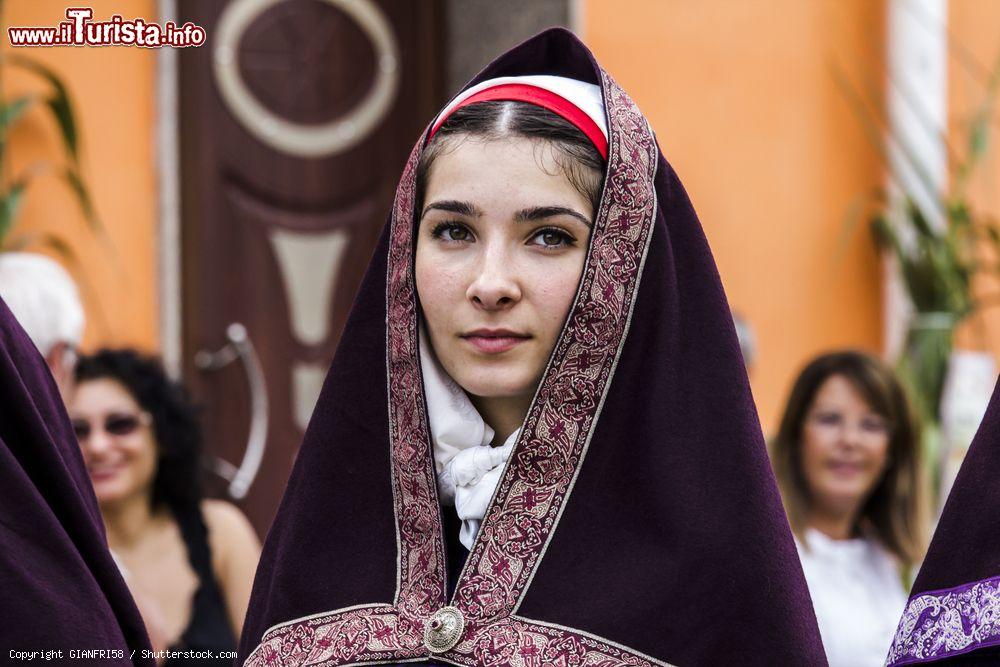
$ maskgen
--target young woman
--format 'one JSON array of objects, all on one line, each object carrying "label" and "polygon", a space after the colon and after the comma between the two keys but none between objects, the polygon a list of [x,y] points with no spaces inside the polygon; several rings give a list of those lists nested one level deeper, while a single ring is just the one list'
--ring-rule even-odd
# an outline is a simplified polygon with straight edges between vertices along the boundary
[{"label": "young woman", "polygon": [[936,665],[1000,665],[1000,532],[996,518],[1000,509],[1000,497],[997,493],[997,472],[1000,467],[1000,386],[998,385],[949,495],[929,549],[917,576],[896,631],[886,663],[890,667],[929,663]]},{"label": "young woman", "polygon": [[235,507],[224,502],[202,500],[200,490],[200,431],[195,412],[182,388],[168,378],[157,361],[130,350],[105,350],[81,358],[76,369],[77,385],[69,407],[73,425],[98,500],[111,549],[116,556],[144,616],[155,645],[175,650],[232,651],[242,626],[260,545],[248,521]]},{"label": "young woman", "polygon": [[851,350],[819,356],[805,367],[794,383],[777,436],[772,444],[774,465],[804,568],[831,667],[858,667],[882,665],[906,596],[905,578],[922,556],[926,523],[922,490],[919,441],[912,413],[902,388],[891,370],[872,356]]},{"label": "young woman", "polygon": [[239,654],[248,665],[363,664],[558,665],[771,664],[822,665],[825,660],[792,540],[769,467],[725,297],[701,229],[679,182],[660,154],[648,124],[633,103],[571,34],[558,28],[541,34],[497,60],[444,109],[415,147],[398,188],[395,207],[357,298],[259,566]]}]

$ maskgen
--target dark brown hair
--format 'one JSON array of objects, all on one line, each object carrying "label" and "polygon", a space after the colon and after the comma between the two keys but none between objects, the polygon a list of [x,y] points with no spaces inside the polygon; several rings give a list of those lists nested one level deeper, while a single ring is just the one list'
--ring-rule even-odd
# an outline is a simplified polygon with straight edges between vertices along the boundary
[{"label": "dark brown hair", "polygon": [[557,163],[573,186],[590,202],[595,215],[599,205],[605,163],[600,154],[585,134],[570,122],[543,107],[520,101],[486,101],[459,108],[448,117],[422,152],[416,174],[417,199],[415,212],[420,215],[430,169],[437,158],[451,148],[463,137],[474,137],[485,140],[496,140],[512,137],[520,137],[538,140],[551,146]]},{"label": "dark brown hair", "polygon": [[887,470],[863,505],[855,528],[871,529],[888,549],[908,568],[923,558],[926,541],[926,511],[917,422],[903,388],[893,372],[877,358],[863,352],[849,350],[825,354],[811,361],[800,373],[793,386],[776,436],[771,443],[772,462],[793,531],[801,540],[805,525],[805,515],[811,501],[801,462],[802,433],[805,420],[819,389],[828,378],[836,375],[847,379],[872,410],[887,421],[890,437]]}]

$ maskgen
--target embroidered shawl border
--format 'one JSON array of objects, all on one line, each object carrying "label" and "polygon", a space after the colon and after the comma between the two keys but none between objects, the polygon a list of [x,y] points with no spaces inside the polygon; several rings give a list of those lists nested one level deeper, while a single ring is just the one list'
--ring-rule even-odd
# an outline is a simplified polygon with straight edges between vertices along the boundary
[{"label": "embroidered shawl border", "polygon": [[398,633],[399,614],[392,605],[370,605],[350,608],[290,622],[271,629],[245,663],[245,667],[297,667],[303,665],[337,665],[341,666],[414,662],[430,659],[462,666],[521,667],[540,667],[556,664],[609,667],[673,667],[668,664],[602,638],[581,631],[513,616],[481,629],[462,652],[454,651],[432,657],[423,646],[403,646],[399,639],[408,635]]},{"label": "embroidered shawl border", "polygon": [[905,609],[892,644],[886,664],[890,667],[930,661],[967,653],[980,648],[1000,645],[1000,576],[949,588],[920,594],[911,597]]}]

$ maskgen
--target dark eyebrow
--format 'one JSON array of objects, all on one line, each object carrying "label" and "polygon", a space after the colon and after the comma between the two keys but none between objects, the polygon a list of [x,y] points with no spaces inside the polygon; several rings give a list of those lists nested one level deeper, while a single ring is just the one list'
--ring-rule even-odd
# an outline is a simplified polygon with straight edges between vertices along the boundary
[{"label": "dark eyebrow", "polygon": [[443,201],[436,201],[429,204],[424,208],[421,214],[421,220],[430,210],[440,210],[457,214],[469,217],[481,217],[482,213],[477,207],[470,203],[454,200],[445,200]]},{"label": "dark eyebrow", "polygon": [[534,221],[561,215],[567,215],[577,219],[589,228],[592,226],[592,222],[576,211],[570,208],[559,206],[541,206],[520,210],[515,215],[515,221],[520,222]]}]

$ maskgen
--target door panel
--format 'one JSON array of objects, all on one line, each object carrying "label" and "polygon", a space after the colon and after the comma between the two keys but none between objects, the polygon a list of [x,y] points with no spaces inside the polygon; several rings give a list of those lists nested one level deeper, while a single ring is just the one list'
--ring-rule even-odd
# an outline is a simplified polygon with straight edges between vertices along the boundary
[{"label": "door panel", "polygon": [[[230,476],[243,458],[256,405],[257,422],[266,411],[266,442],[258,473],[241,505],[262,536],[269,526],[357,288],[391,204],[395,184],[413,141],[441,103],[438,4],[405,0],[352,1],[314,0],[179,0],[179,19],[206,27],[209,38],[206,46],[181,52],[182,294],[184,377],[203,408],[207,451],[233,465],[219,469]],[[249,341],[238,345],[227,341],[227,326],[241,324]],[[254,357],[265,388],[254,395]],[[211,491],[221,495],[229,485],[218,476]],[[197,353],[223,350],[221,355],[196,360]]]}]

